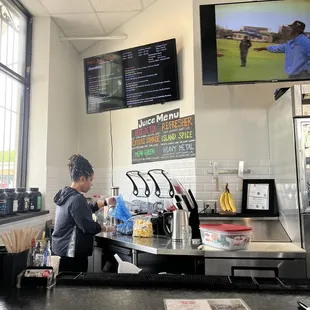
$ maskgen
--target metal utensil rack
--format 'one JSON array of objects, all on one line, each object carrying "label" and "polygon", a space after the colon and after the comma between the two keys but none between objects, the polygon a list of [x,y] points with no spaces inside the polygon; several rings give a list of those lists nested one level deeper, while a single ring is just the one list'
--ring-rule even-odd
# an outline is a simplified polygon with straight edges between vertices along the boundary
[{"label": "metal utensil rack", "polygon": [[207,170],[208,175],[209,174],[212,174],[214,179],[218,178],[218,175],[238,175],[239,178],[243,178],[243,175],[246,174],[251,174],[251,169],[244,169],[244,161],[239,161],[239,165],[238,168],[219,168],[218,166],[218,162],[213,162],[212,164],[212,168]]}]

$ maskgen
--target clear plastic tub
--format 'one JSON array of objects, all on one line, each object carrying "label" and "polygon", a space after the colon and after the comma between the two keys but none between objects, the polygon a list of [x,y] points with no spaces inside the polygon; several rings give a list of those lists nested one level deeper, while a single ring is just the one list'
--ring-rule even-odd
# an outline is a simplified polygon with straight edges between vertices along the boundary
[{"label": "clear plastic tub", "polygon": [[201,237],[203,244],[216,248],[230,251],[241,250],[246,250],[251,242],[252,232],[252,228],[248,226],[241,226],[229,224],[201,224],[200,227]]}]

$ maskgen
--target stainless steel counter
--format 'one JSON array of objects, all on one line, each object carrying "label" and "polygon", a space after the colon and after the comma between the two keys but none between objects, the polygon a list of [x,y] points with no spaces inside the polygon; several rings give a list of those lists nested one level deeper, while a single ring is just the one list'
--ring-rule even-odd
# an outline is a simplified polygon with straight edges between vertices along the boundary
[{"label": "stainless steel counter", "polygon": [[109,233],[99,233],[95,237],[108,239],[110,243],[116,245],[134,250],[148,253],[158,255],[166,255],[205,256],[202,250],[198,250],[198,245],[184,245],[181,243],[176,243],[172,242],[171,238],[164,237],[142,238],[118,234],[113,236]]},{"label": "stainless steel counter", "polygon": [[203,246],[204,257],[217,258],[249,258],[253,259],[255,258],[264,259],[268,258],[277,259],[295,259],[299,258],[304,259],[306,258],[306,251],[290,242],[282,242],[278,243],[274,242],[252,242],[247,250],[237,251],[224,251],[220,249],[216,249],[208,246]]},{"label": "stainless steel counter", "polygon": [[173,255],[196,256],[202,256],[215,258],[272,258],[276,259],[283,258],[301,258],[305,259],[306,255],[306,251],[290,242],[252,242],[250,245],[248,250],[242,251],[226,251],[214,248],[208,246],[204,246],[204,250],[198,250],[198,245],[185,245],[181,243],[174,243],[170,238],[164,237],[140,238],[118,234],[113,236],[113,235],[105,233],[100,233],[95,237],[108,239],[110,243],[116,245],[134,250],[157,255]]}]

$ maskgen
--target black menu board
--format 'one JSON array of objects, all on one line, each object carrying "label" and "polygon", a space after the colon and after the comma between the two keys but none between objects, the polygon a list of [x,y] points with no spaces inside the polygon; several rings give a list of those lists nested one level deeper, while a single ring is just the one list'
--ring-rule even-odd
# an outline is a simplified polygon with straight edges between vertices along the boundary
[{"label": "black menu board", "polygon": [[115,109],[124,107],[125,99],[125,95],[123,77],[123,66],[121,53],[112,53],[84,60],[86,94],[87,102],[87,113],[96,113],[104,109]]},{"label": "black menu board", "polygon": [[161,113],[148,119],[139,120],[137,129],[132,130],[132,164],[178,159],[191,158],[196,157],[195,130],[195,115],[173,118],[161,117]]},{"label": "black menu board", "polygon": [[96,113],[104,111],[129,107],[159,103],[175,100],[179,100],[179,92],[177,63],[176,44],[175,39],[173,39],[137,47],[113,53],[101,55],[85,59],[84,62],[85,87],[88,113]]}]

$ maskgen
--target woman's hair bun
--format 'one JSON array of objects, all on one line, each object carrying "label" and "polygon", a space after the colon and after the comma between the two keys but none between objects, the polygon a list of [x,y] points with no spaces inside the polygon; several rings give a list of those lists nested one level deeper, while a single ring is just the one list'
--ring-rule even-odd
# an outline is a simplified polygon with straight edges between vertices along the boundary
[{"label": "woman's hair bun", "polygon": [[90,176],[94,173],[93,168],[93,167],[88,160],[81,155],[79,154],[73,154],[69,159],[68,166],[70,173],[71,178],[73,181],[77,181],[83,176],[86,178]]}]

